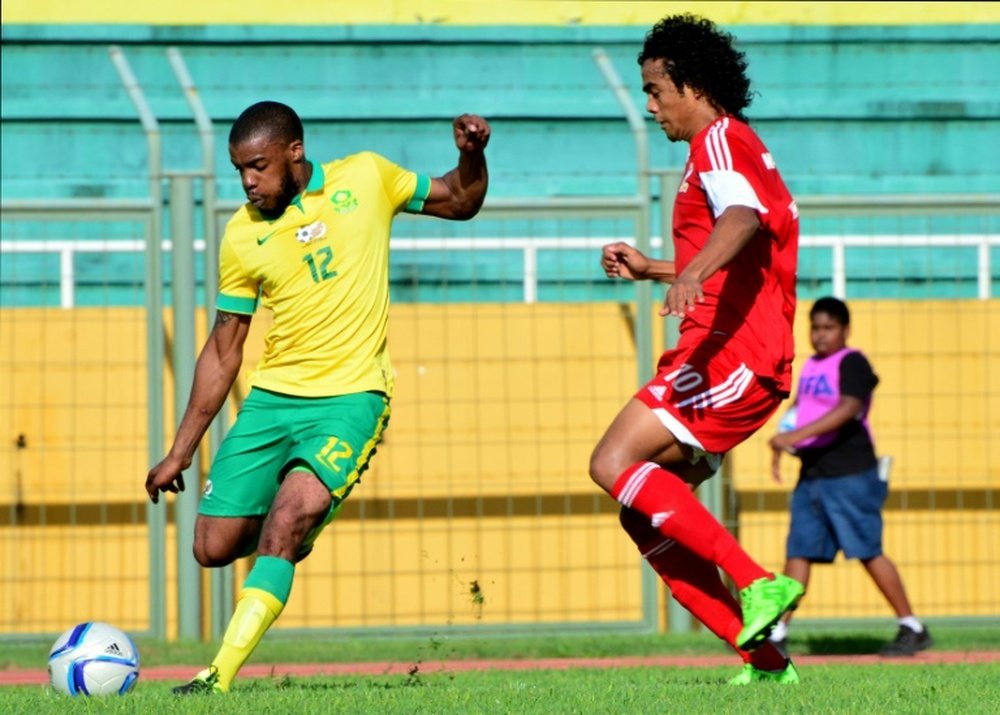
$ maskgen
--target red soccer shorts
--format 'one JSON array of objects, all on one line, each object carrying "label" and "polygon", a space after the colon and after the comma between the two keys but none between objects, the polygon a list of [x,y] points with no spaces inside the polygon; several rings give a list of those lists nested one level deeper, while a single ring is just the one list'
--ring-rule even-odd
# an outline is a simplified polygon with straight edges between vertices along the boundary
[{"label": "red soccer shorts", "polygon": [[[658,364],[658,374],[634,396],[650,408],[677,440],[694,448],[696,458],[705,455],[721,455],[745,440],[764,425],[787,395],[777,390],[772,381],[759,379],[725,343],[703,341],[664,352]],[[720,456],[709,461],[717,466]]]}]

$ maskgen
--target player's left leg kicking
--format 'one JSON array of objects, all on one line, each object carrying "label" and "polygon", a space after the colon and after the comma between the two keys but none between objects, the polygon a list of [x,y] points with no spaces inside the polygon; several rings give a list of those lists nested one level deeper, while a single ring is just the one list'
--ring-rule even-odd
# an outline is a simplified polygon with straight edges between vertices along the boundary
[{"label": "player's left leg kicking", "polygon": [[[211,485],[203,498],[195,532],[195,556],[203,566],[222,566],[256,549],[258,556],[245,581],[219,651],[210,665],[187,683],[174,689],[175,694],[228,692],[239,670],[282,611],[290,594],[296,563],[309,554],[317,535],[332,520],[373,455],[389,417],[387,398],[374,392],[304,401],[251,392],[236,424],[224,442],[213,465]],[[254,516],[218,515],[235,511],[249,512]]]},{"label": "player's left leg kicking", "polygon": [[[780,402],[780,398],[723,349],[713,354],[711,364],[699,360],[697,355],[678,350],[664,355],[658,375],[623,408],[594,450],[591,461],[591,477],[624,507],[640,513],[646,524],[629,529],[630,518],[623,522],[633,539],[651,562],[669,584],[705,592],[689,599],[695,615],[700,617],[697,601],[702,598],[726,601],[716,590],[717,572],[709,580],[707,567],[723,569],[740,590],[742,627],[732,639],[735,649],[746,652],[766,645],[767,634],[782,614],[795,607],[803,587],[792,579],[766,571],[742,549],[734,537],[697,501],[690,488],[692,464],[701,462],[703,471],[692,483],[704,478],[714,468],[707,465],[708,459],[721,461],[721,454],[760,428]],[[731,622],[724,624],[709,613],[707,626],[728,641]],[[684,552],[658,545],[649,530],[684,547]],[[684,579],[691,571],[694,581]]]}]

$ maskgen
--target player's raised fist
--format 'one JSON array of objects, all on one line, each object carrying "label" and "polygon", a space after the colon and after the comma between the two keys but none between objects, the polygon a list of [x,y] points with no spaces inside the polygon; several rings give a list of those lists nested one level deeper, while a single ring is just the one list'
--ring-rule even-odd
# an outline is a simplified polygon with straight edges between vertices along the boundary
[{"label": "player's raised fist", "polygon": [[456,146],[462,152],[483,151],[488,143],[491,131],[489,123],[483,118],[477,115],[469,114],[462,114],[453,121],[453,129]]}]

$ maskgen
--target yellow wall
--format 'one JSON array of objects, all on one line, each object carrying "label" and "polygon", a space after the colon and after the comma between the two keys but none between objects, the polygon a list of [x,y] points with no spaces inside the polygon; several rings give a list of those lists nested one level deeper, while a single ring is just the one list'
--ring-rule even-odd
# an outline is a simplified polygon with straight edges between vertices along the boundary
[{"label": "yellow wall", "polygon": [[[626,313],[614,304],[399,305],[393,308],[390,338],[397,372],[397,392],[388,436],[339,523],[323,534],[314,555],[303,564],[281,627],[635,620],[640,616],[639,565],[632,546],[617,526],[614,505],[587,480],[586,465],[592,445],[635,387],[635,356]],[[137,631],[145,627],[147,595],[143,481],[147,468],[145,398],[145,317],[140,309],[0,310],[0,582],[0,631],[57,631],[80,619],[105,617]],[[994,494],[1000,482],[1000,464],[989,448],[1000,417],[1000,301],[872,302],[853,301],[854,343],[866,350],[882,378],[872,419],[879,446],[896,457],[893,487],[911,495]],[[887,515],[886,550],[900,566],[918,612],[942,615],[999,613],[1000,519],[981,502],[970,508],[891,510]],[[768,482],[766,431],[734,452],[729,465],[742,508],[736,527],[748,550],[772,568],[781,568],[787,517],[783,501],[794,480],[790,458],[784,487]],[[818,569],[803,616],[889,615],[887,609],[854,563]],[[267,316],[256,318],[248,344],[247,367],[256,360]],[[807,354],[805,303],[798,320],[800,359]],[[175,627],[172,568],[168,599],[171,628]],[[170,374],[165,377],[168,404],[173,391]],[[171,527],[168,564],[174,549]]]},{"label": "yellow wall", "polygon": [[[590,448],[635,385],[634,351],[618,305],[403,305],[393,308],[391,336],[397,374],[397,394],[385,443],[335,528],[330,529],[302,568],[282,626],[539,621],[634,620],[640,617],[639,564],[632,545],[618,533],[614,504],[591,486],[585,470]],[[121,597],[143,609],[149,594],[131,558],[95,565],[104,556],[95,543],[144,559],[142,483],[148,466],[145,451],[145,318],[142,311],[126,309],[22,310],[0,312],[0,363],[10,372],[8,409],[0,411],[0,434],[23,434],[26,446],[0,445],[4,481],[0,496],[0,514],[15,514],[0,524],[0,554],[18,554],[26,540],[32,540],[34,558],[3,559],[0,569],[0,602],[11,606],[3,631],[62,630],[71,611],[77,620],[111,612]],[[269,315],[256,319],[248,342],[246,374],[258,358]],[[99,526],[107,503],[115,505],[112,528]],[[77,571],[64,580],[59,566],[69,558]],[[164,384],[169,404],[174,384],[168,369]],[[170,628],[175,629],[173,594],[170,590]],[[483,598],[471,596],[474,581]]]},{"label": "yellow wall", "polygon": [[117,23],[170,25],[231,24],[313,25],[392,24],[473,25],[650,25],[667,14],[689,12],[707,16],[722,24],[768,23],[773,24],[866,25],[977,23],[1000,22],[1000,11],[993,3],[947,2],[900,3],[890,2],[652,2],[529,0],[408,0],[404,2],[331,2],[327,0],[302,0],[287,8],[276,9],[273,3],[257,0],[234,3],[221,0],[176,0],[170,3],[122,3],[111,0],[6,0],[1,7],[3,23]]},{"label": "yellow wall", "polygon": [[[147,527],[141,520],[145,507],[137,505],[133,523],[0,526],[0,605],[4,610],[0,625],[0,633],[41,633],[62,631],[79,622],[90,620],[110,622],[131,633],[149,629],[149,569]],[[165,542],[168,589],[175,589],[176,578],[175,560],[169,556],[176,553],[175,528],[168,525]],[[177,613],[176,598],[167,600],[167,620],[176,631]]]}]

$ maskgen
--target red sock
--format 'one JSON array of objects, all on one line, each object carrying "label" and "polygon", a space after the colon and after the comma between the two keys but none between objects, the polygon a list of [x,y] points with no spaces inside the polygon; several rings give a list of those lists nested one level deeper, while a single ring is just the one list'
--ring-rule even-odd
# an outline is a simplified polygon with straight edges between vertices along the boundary
[{"label": "red sock", "polygon": [[693,494],[689,485],[680,478],[654,463],[644,462],[632,465],[619,476],[611,491],[612,496],[624,506],[643,513],[662,534],[684,546],[696,555],[722,568],[741,590],[757,579],[772,576],[752,559],[739,545],[735,538],[709,513]]},{"label": "red sock", "polygon": [[736,648],[736,639],[742,628],[742,614],[740,606],[721,580],[717,567],[671,539],[666,538],[649,524],[647,518],[633,509],[623,508],[620,522],[639,548],[640,552],[669,588],[674,598],[712,632],[736,650],[743,660],[762,670],[780,670],[787,666],[787,660],[769,643],[751,652]]},{"label": "red sock", "polygon": [[789,665],[789,659],[782,655],[780,651],[775,647],[771,641],[765,639],[765,644],[746,654],[744,658],[745,662],[749,662],[756,668],[760,670],[777,671],[783,670]]}]

